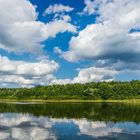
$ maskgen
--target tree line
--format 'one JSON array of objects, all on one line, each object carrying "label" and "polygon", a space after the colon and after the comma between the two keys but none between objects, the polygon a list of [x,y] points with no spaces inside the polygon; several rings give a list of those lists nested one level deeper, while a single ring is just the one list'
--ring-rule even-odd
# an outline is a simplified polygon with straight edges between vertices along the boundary
[{"label": "tree line", "polygon": [[124,82],[115,81],[109,82],[94,82],[83,84],[76,84],[56,85],[42,86],[38,86],[31,88],[1,88],[0,91],[0,99],[15,99],[20,100],[33,99],[50,100],[48,99],[59,100],[73,99],[82,100],[105,100],[109,99],[113,100],[130,99],[140,99],[140,81],[138,80],[132,80],[134,81]]}]

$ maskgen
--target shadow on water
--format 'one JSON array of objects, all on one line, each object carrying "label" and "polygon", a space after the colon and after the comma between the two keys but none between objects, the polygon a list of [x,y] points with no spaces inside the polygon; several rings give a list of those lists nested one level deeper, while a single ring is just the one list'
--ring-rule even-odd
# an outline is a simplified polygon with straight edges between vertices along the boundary
[{"label": "shadow on water", "polygon": [[103,121],[120,122],[124,122],[128,121],[131,122],[140,123],[140,106],[135,104],[131,104],[113,103],[57,103],[37,104],[9,104],[1,103],[0,106],[0,113],[15,113],[32,114],[32,115],[37,117],[41,116],[45,116],[53,118],[60,118],[75,119],[79,119],[83,118],[94,121]]}]

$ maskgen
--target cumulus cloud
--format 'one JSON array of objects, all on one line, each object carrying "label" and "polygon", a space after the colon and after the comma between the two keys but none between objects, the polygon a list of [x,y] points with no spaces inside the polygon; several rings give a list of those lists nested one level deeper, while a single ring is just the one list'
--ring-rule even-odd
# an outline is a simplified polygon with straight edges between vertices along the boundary
[{"label": "cumulus cloud", "polygon": [[75,9],[69,6],[66,6],[62,4],[53,4],[55,5],[51,5],[47,8],[46,9],[44,13],[44,15],[50,14],[61,13],[66,13],[67,11],[67,13],[72,11]]},{"label": "cumulus cloud", "polygon": [[41,30],[44,31],[42,35],[46,38],[47,36],[47,38],[51,36],[51,37],[55,37],[56,34],[60,32],[61,33],[65,32],[66,31],[70,31],[74,33],[76,33],[76,27],[69,23],[65,20],[56,20],[54,21],[49,23],[45,25],[44,29]]},{"label": "cumulus cloud", "polygon": [[117,76],[118,72],[118,71],[112,69],[108,67],[109,68],[97,67],[94,66],[92,67],[80,69],[78,71],[78,75],[72,79],[55,79],[51,82],[54,84],[54,83],[57,84],[61,84],[76,83],[85,83],[95,81],[93,82],[104,81],[110,81],[114,80],[116,74]]},{"label": "cumulus cloud", "polygon": [[[71,38],[69,50],[65,52],[61,52],[61,56],[62,56],[67,60],[73,62],[85,59],[97,61],[99,60],[109,62],[114,66],[113,68],[117,69],[121,69],[119,65],[119,63],[121,64],[122,68],[129,69],[133,69],[137,67],[138,67],[140,58],[140,32],[136,31],[132,33],[132,29],[136,29],[140,28],[140,14],[139,16],[140,10],[140,1],[136,0],[131,1],[129,0],[115,0],[111,1],[105,0],[96,0],[92,2],[96,5],[93,7],[97,7],[99,8],[94,8],[93,12],[89,12],[91,11],[87,9],[83,11],[88,11],[89,14],[93,14],[92,13],[96,12],[100,15],[96,18],[96,22],[87,26],[86,28],[79,32],[79,35]],[[84,0],[90,5],[91,0]],[[105,63],[107,64],[103,67],[107,67],[111,64],[109,63]],[[133,68],[130,66],[133,65]]]},{"label": "cumulus cloud", "polygon": [[47,84],[53,79],[54,79],[53,73],[58,69],[59,65],[54,61],[46,60],[42,60],[38,62],[34,62],[18,61],[10,60],[6,57],[4,57],[0,56],[0,83],[7,84],[13,84],[13,83],[18,85],[19,86],[30,86],[42,84],[43,85]]},{"label": "cumulus cloud", "polygon": [[74,79],[75,82],[80,83],[90,82],[95,81],[95,82],[100,81],[110,81],[114,80],[114,75],[118,74],[118,72],[114,70],[113,70],[110,68],[99,68],[94,66],[92,67],[87,68],[83,69],[80,69],[79,72],[78,76],[75,78]]},{"label": "cumulus cloud", "polygon": [[[16,61],[10,60],[6,57],[0,57],[0,82],[2,86],[6,86],[8,84],[17,84],[21,86],[30,86],[38,84],[45,85],[51,83],[82,83],[94,81],[108,81],[113,80],[118,73],[127,71],[130,72],[134,71],[140,74],[140,32],[136,29],[140,29],[140,1],[136,0],[131,1],[129,0],[85,0],[85,7],[82,14],[87,14],[93,16],[96,12],[98,16],[95,23],[89,25],[84,29],[79,32],[77,36],[72,37],[69,43],[69,47],[68,51],[64,52],[57,47],[54,48],[54,52],[57,53],[70,62],[74,62],[82,60],[89,60],[93,61],[97,64],[89,68],[79,69],[77,76],[72,79],[58,79],[54,76],[54,72],[58,69],[58,64],[54,61],[42,59],[37,62],[32,62]],[[38,20],[38,14],[39,14],[36,10],[36,6],[32,5],[30,1],[26,0],[12,0],[12,4],[10,0],[0,0],[0,49],[10,52],[19,53],[35,53],[41,56],[44,47],[43,42],[50,37],[55,37],[59,33],[69,32],[76,33],[77,29],[75,26],[70,23],[72,17],[64,14],[74,10],[74,8],[60,4],[51,5],[46,9],[45,14],[54,14],[54,19],[48,23],[44,23]]]},{"label": "cumulus cloud", "polygon": [[61,14],[55,14],[53,18],[53,20],[63,20],[67,22],[71,22],[72,19],[71,18],[69,15]]},{"label": "cumulus cloud", "polygon": [[55,52],[53,53],[60,54],[63,52],[61,50],[57,45],[56,47],[54,47],[53,51]]},{"label": "cumulus cloud", "polygon": [[[12,85],[21,86],[31,86],[41,84],[41,85],[45,85],[49,84],[51,80],[55,78],[53,74],[58,68],[58,64],[55,62],[42,57],[44,56],[44,52],[43,50],[44,46],[43,42],[49,38],[51,37],[55,37],[58,33],[63,33],[67,31],[72,33],[76,33],[77,28],[69,22],[71,20],[69,16],[63,15],[63,17],[58,19],[58,18],[47,23],[42,22],[38,20],[38,14],[39,14],[36,10],[36,6],[33,5],[30,1],[26,0],[13,0],[12,2],[9,0],[0,0],[0,20],[1,18],[0,27],[0,49],[2,49],[6,51],[7,52],[14,52],[16,55],[22,53],[26,53],[35,54],[38,58],[44,58],[37,62],[31,62],[19,61],[9,60],[8,57],[4,57],[0,56],[0,81],[1,87],[5,86],[7,87]],[[64,10],[68,11],[68,7],[70,11],[72,8],[66,6]]]},{"label": "cumulus cloud", "polygon": [[32,5],[28,0],[13,0],[12,2],[9,0],[0,0],[0,20],[1,18],[0,27],[0,48],[10,52],[21,52],[38,53],[38,54],[43,52],[43,47],[45,46],[41,43],[50,37],[54,37],[58,33],[62,33],[66,31],[72,32],[76,32],[76,27],[65,20],[58,20],[47,23],[46,24],[42,22],[38,21],[38,14],[36,11],[36,6]]},{"label": "cumulus cloud", "polygon": [[97,8],[98,8],[99,3],[100,5],[101,0],[96,1],[98,0],[84,0],[85,5],[86,5],[82,12],[78,13],[81,15],[83,15],[87,14],[91,15],[95,13]]}]

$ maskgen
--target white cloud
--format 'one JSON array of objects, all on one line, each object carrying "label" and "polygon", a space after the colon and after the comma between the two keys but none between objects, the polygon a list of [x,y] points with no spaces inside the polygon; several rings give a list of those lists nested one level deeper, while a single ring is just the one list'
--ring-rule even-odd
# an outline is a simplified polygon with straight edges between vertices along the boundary
[{"label": "white cloud", "polygon": [[54,21],[49,23],[45,25],[45,26],[42,30],[43,34],[41,34],[45,37],[43,38],[48,38],[49,36],[54,37],[55,37],[56,34],[60,32],[62,33],[66,31],[70,31],[74,33],[76,33],[76,27],[67,22],[68,21],[62,20],[56,20]]},{"label": "white cloud", "polygon": [[96,9],[100,3],[101,0],[84,0],[85,5],[86,5],[82,12],[78,14],[83,15],[87,14],[91,15],[95,13],[96,11]]},{"label": "white cloud", "polygon": [[71,21],[71,17],[69,15],[65,15],[61,18],[65,21],[69,21],[70,22]]},{"label": "white cloud", "polygon": [[54,47],[53,51],[54,49],[54,53],[59,54],[63,53],[62,52],[61,49],[57,46],[55,47]]},{"label": "white cloud", "polygon": [[99,68],[94,66],[92,67],[87,68],[83,69],[80,69],[79,72],[78,76],[75,78],[74,77],[74,82],[81,83],[83,83],[95,81],[95,82],[100,81],[110,81],[114,80],[114,75],[118,74],[118,72],[109,68]]},{"label": "white cloud", "polygon": [[54,61],[46,60],[42,60],[38,62],[34,62],[16,61],[12,61],[10,60],[6,57],[0,57],[0,83],[11,84],[15,84],[19,86],[31,86],[39,84],[46,85],[53,79],[54,79],[53,73],[58,69],[59,65]]},{"label": "white cloud", "polygon": [[0,48],[10,52],[21,52],[38,53],[38,54],[43,52],[43,47],[45,46],[41,43],[50,37],[54,37],[58,33],[62,33],[66,31],[72,32],[76,32],[76,27],[65,20],[58,20],[47,23],[46,24],[42,22],[38,21],[38,14],[36,11],[36,7],[31,4],[28,0],[13,0],[12,2],[9,0],[0,0],[0,20],[1,18],[0,27]]},{"label": "white cloud", "polygon": [[67,22],[71,22],[72,19],[71,18],[69,15],[61,14],[55,14],[53,18],[53,20],[58,20],[59,19],[63,20]]},{"label": "white cloud", "polygon": [[77,77],[75,77],[72,79],[56,79],[52,80],[52,84],[61,84],[76,83],[85,83],[95,81],[93,82],[104,81],[110,81],[114,80],[114,76],[118,74],[118,71],[114,70],[110,68],[104,68],[98,67],[92,66],[94,67],[85,68],[77,70],[79,71]]},{"label": "white cloud", "polygon": [[44,15],[51,14],[59,13],[70,12],[74,10],[75,9],[69,6],[67,6],[60,4],[53,4],[55,5],[51,5],[47,8],[46,9],[44,13]]},{"label": "white cloud", "polygon": [[[97,62],[97,65],[92,67],[83,69],[79,69],[78,75],[72,79],[58,79],[52,74],[58,69],[58,65],[56,62],[48,60],[44,61],[41,60],[37,62],[12,61],[5,57],[0,57],[0,82],[2,86],[6,86],[8,84],[17,84],[20,86],[30,86],[38,84],[45,85],[51,83],[73,83],[77,82],[82,83],[94,81],[108,81],[114,79],[114,76],[120,72],[126,70],[130,72],[133,70],[138,71],[140,70],[140,32],[129,33],[132,28],[140,28],[140,0],[134,0],[132,1],[128,0],[85,0],[86,7],[84,8],[83,12],[92,16],[94,13],[98,13],[100,17],[97,17],[96,22],[87,26],[86,28],[79,32],[78,36],[74,36],[71,38],[69,51],[62,52],[58,47],[54,48],[54,52],[59,54],[67,60],[73,62],[87,59],[93,61]],[[21,53],[25,52],[30,53],[42,54],[44,45],[41,43],[50,37],[55,37],[59,33],[63,33],[66,31],[76,33],[77,28],[70,23],[71,17],[63,13],[70,12],[75,9],[69,6],[59,5],[51,5],[46,9],[45,14],[55,14],[53,20],[48,23],[44,23],[38,20],[38,14],[36,10],[36,6],[33,6],[30,1],[26,0],[4,0],[0,0],[0,48],[10,52]],[[98,59],[99,61],[105,63],[98,63]]]},{"label": "white cloud", "polygon": [[73,82],[73,80],[71,79],[58,79],[56,78],[52,80],[50,84],[50,85],[57,84],[63,85],[64,84],[72,84]]},{"label": "white cloud", "polygon": [[[121,67],[127,69],[132,69],[130,64],[134,65],[132,64],[139,65],[140,55],[140,37],[139,32],[132,32],[130,31],[134,28],[135,29],[140,28],[140,1],[136,0],[131,1],[129,0],[115,0],[111,1],[105,0],[95,0],[93,2],[97,8],[94,9],[99,15],[96,20],[96,23],[91,24],[86,27],[86,28],[79,32],[79,35],[75,37],[76,36],[72,37],[72,38],[70,42],[70,46],[69,50],[65,52],[61,52],[61,56],[62,56],[67,60],[73,62],[85,59],[97,61],[98,60],[103,60],[111,62],[111,64],[115,65],[116,63],[119,67],[118,62],[125,64]],[[123,67],[128,63],[129,63],[128,67]],[[106,63],[106,67],[108,67],[109,63]],[[86,0],[89,4],[90,6],[90,1]],[[91,14],[95,11],[88,13]],[[115,66],[114,67],[117,69]]]},{"label": "white cloud", "polygon": [[[64,15],[63,18],[54,20],[47,23],[44,23],[38,20],[38,14],[39,14],[36,10],[36,6],[32,5],[31,1],[25,0],[11,0],[0,0],[0,20],[1,18],[0,27],[0,49],[2,49],[8,52],[13,52],[17,54],[24,53],[34,53],[39,58],[43,58],[37,62],[29,62],[9,60],[7,57],[1,57],[0,55],[0,81],[1,87],[6,86],[4,87],[19,86],[17,87],[23,86],[27,86],[29,87],[35,85],[45,85],[49,84],[51,80],[55,78],[53,74],[58,68],[58,64],[55,62],[50,60],[46,60],[47,56],[44,58],[42,57],[44,56],[43,51],[44,46],[43,42],[50,37],[54,37],[59,33],[63,33],[67,31],[70,32],[75,33],[77,29],[75,26],[70,23],[69,24],[70,18],[71,17]],[[66,11],[68,12],[69,7],[66,7]]]}]

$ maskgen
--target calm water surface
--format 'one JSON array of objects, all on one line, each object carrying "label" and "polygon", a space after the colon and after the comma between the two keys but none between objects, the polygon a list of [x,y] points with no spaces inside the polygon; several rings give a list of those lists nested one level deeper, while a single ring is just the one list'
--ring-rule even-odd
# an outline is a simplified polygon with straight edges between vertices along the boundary
[{"label": "calm water surface", "polygon": [[0,139],[9,140],[140,140],[140,105],[120,104],[115,104],[87,103],[60,103],[38,104],[4,104],[0,103]]}]

